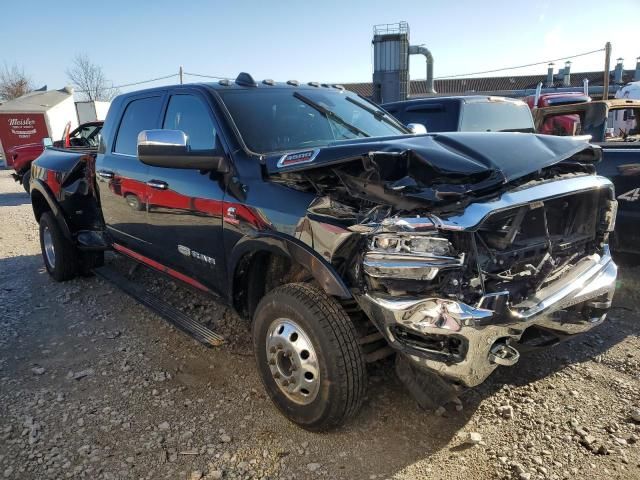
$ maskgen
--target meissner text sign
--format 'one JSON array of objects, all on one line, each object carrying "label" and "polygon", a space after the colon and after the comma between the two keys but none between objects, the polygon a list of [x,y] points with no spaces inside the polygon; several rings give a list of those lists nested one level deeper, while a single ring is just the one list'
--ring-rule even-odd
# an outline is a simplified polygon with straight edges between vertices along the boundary
[{"label": "meissner text sign", "polygon": [[49,135],[43,113],[8,113],[0,112],[0,141],[5,152],[12,147],[32,143],[41,142],[43,138],[48,137]]}]

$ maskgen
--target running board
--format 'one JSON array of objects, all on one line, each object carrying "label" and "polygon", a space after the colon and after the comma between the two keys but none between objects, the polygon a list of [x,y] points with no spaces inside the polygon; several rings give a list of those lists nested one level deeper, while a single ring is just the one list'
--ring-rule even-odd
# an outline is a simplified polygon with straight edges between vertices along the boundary
[{"label": "running board", "polygon": [[137,284],[131,281],[121,274],[108,266],[105,266],[94,269],[94,273],[103,279],[111,283],[128,295],[159,315],[168,322],[175,327],[190,335],[200,342],[208,346],[219,346],[224,343],[224,338],[201,324],[166,302],[153,295]]}]

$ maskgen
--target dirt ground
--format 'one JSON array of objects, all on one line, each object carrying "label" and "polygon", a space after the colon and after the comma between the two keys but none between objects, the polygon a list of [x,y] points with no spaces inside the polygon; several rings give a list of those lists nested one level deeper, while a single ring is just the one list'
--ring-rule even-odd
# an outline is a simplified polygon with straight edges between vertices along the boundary
[{"label": "dirt ground", "polygon": [[[369,367],[369,392],[360,415],[336,432],[311,434],[284,420],[262,391],[251,350],[248,325],[225,307],[141,269],[135,275],[147,288],[225,336],[227,344],[210,350],[165,323],[162,319],[99,278],[83,278],[59,285],[43,269],[37,230],[27,194],[11,179],[7,170],[0,170],[0,479],[210,479],[227,478],[314,479],[473,479],[496,478],[531,479],[640,479],[640,357],[637,320],[640,309],[640,269],[628,261],[622,265],[616,304],[606,323],[591,332],[548,350],[525,354],[516,366],[499,370],[482,386],[464,393],[462,410],[449,409],[442,416],[420,410],[394,375],[389,362]],[[107,261],[124,270],[131,264],[110,254]]]}]

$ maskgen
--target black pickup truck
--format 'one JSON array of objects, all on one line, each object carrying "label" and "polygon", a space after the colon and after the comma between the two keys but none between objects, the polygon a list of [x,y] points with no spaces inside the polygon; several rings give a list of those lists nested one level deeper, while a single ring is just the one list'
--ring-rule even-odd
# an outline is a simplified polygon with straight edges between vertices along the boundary
[{"label": "black pickup truck", "polygon": [[[640,177],[640,101],[627,99],[611,99],[584,103],[538,108],[533,111],[537,131],[557,131],[567,135],[588,135],[591,142],[601,147],[603,159],[597,166],[597,173],[610,179],[615,187],[619,208],[612,244],[614,251],[640,254]],[[560,127],[554,128],[557,123]]]},{"label": "black pickup truck", "polygon": [[384,104],[381,107],[404,124],[423,124],[429,133],[462,131],[475,132],[513,132],[534,133],[535,129],[530,109],[524,101],[503,97],[474,95],[464,96],[430,97],[412,99]]},{"label": "black pickup truck", "polygon": [[[82,154],[50,148],[33,164],[31,186],[32,209],[39,224],[44,262],[49,273],[59,282],[90,271],[104,261],[103,250],[111,249],[227,302],[251,322],[256,361],[265,389],[283,414],[306,429],[319,430],[338,425],[359,409],[366,387],[365,352],[376,339],[394,354],[403,380],[431,378],[452,385],[472,387],[481,383],[500,365],[512,365],[519,359],[518,344],[545,344],[591,328],[604,320],[611,303],[617,272],[606,242],[615,222],[616,203],[610,181],[593,173],[601,151],[584,140],[516,133],[459,133],[414,135],[376,106],[336,85],[261,82],[243,73],[234,81],[164,87],[120,95],[111,104],[97,154]],[[413,382],[414,386],[436,386],[433,382]]]}]

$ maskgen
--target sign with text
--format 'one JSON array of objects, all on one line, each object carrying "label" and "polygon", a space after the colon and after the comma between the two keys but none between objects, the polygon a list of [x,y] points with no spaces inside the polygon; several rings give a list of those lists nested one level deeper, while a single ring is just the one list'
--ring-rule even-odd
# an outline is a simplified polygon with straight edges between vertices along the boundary
[{"label": "sign with text", "polygon": [[0,138],[5,154],[13,147],[26,144],[41,142],[43,138],[49,137],[49,133],[47,129],[45,118],[43,113],[8,113],[0,112]]}]

